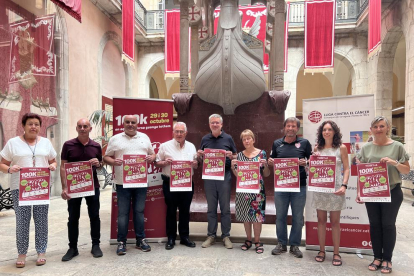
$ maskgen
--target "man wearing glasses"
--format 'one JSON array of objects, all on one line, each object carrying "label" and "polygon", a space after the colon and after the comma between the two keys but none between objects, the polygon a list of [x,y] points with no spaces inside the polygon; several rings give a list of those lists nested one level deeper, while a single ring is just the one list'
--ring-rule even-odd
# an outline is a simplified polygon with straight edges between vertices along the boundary
[{"label": "man wearing glasses", "polygon": [[217,205],[220,204],[221,218],[221,228],[223,243],[228,250],[233,248],[230,238],[231,222],[230,204],[231,182],[232,177],[231,168],[231,159],[236,158],[236,154],[237,152],[235,144],[231,136],[222,130],[223,120],[221,116],[217,114],[212,114],[209,118],[209,125],[211,132],[202,138],[200,148],[197,153],[198,158],[201,159],[204,155],[204,149],[219,149],[226,150],[225,176],[224,180],[204,180],[204,186],[208,208],[207,214],[208,222],[208,238],[203,242],[202,247],[205,248],[209,247],[214,244],[218,225],[217,216]]},{"label": "man wearing glasses", "polygon": [[61,154],[61,163],[60,172],[62,188],[62,192],[61,197],[67,201],[69,217],[68,222],[69,251],[62,257],[62,261],[69,261],[79,254],[77,246],[79,233],[79,222],[82,197],[76,198],[72,198],[68,195],[68,191],[66,181],[65,163],[72,162],[89,161],[93,169],[93,178],[95,190],[95,195],[84,197],[87,204],[91,230],[92,248],[91,252],[94,257],[102,257],[103,254],[100,248],[100,215],[99,217],[100,203],[99,197],[100,195],[99,184],[96,169],[102,166],[102,150],[100,145],[88,137],[92,129],[88,119],[80,119],[77,123],[76,130],[78,134],[77,138],[72,139],[64,143]]},{"label": "man wearing glasses", "polygon": [[118,229],[117,240],[118,244],[116,253],[119,255],[126,255],[126,245],[128,229],[130,208],[132,200],[133,220],[136,238],[136,248],[148,253],[152,249],[145,240],[144,223],[144,212],[147,188],[123,188],[123,174],[122,170],[123,166],[123,154],[130,154],[146,155],[145,159],[147,163],[152,163],[155,159],[155,153],[151,144],[149,137],[145,134],[137,131],[137,117],[127,114],[124,118],[124,132],[113,136],[109,141],[104,160],[108,164],[115,167],[115,173],[114,182],[116,186],[118,209]]},{"label": "man wearing glasses", "polygon": [[166,250],[174,249],[177,229],[177,221],[176,217],[177,207],[179,210],[179,223],[178,228],[180,239],[180,243],[188,247],[196,247],[195,243],[189,239],[189,231],[190,207],[194,192],[194,183],[193,183],[192,191],[184,191],[170,192],[170,182],[171,164],[173,160],[180,161],[192,161],[192,168],[195,169],[198,167],[198,162],[193,158],[196,158],[196,147],[190,142],[185,140],[187,133],[187,128],[185,123],[181,122],[176,122],[173,127],[173,139],[162,144],[159,149],[156,160],[156,166],[162,168],[163,190],[166,206],[167,204],[166,231],[168,241],[165,246]]}]

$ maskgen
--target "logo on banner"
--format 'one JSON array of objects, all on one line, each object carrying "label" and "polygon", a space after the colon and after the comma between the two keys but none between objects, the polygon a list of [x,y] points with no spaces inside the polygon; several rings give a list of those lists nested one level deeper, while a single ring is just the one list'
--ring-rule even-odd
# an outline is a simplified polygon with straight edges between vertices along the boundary
[{"label": "logo on banner", "polygon": [[301,148],[299,147],[301,146],[299,142],[295,144],[296,149],[297,148]]},{"label": "logo on banner", "polygon": [[311,121],[313,123],[319,123],[322,119],[322,114],[318,111],[311,111],[308,116],[309,121]]}]

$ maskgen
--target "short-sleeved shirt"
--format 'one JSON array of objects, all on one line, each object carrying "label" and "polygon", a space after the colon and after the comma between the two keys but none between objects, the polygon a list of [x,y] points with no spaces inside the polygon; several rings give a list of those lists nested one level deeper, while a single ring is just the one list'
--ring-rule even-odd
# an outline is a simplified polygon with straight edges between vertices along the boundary
[{"label": "short-sleeved shirt", "polygon": [[[220,135],[217,137],[215,137],[210,133],[204,136],[201,141],[200,149],[203,150],[207,148],[212,149],[222,149],[227,151],[231,151],[234,155],[237,151],[234,141],[231,136],[223,131],[222,131]],[[225,169],[228,170],[231,168],[231,161],[227,156],[226,159]]]},{"label": "short-sleeved shirt", "polygon": [[[162,143],[157,154],[156,162],[165,160],[168,158],[179,161],[193,161],[196,154],[196,150],[195,145],[188,141],[185,141],[182,148],[179,143],[174,139],[163,143]],[[170,177],[171,166],[169,165],[162,168],[162,174],[166,176]]]},{"label": "short-sleeved shirt", "polygon": [[[73,162],[88,161],[96,157],[101,163],[102,159],[102,149],[100,145],[96,142],[90,139],[86,145],[84,145],[77,139],[79,138],[75,138],[65,142],[62,148],[61,155],[61,160],[64,160],[68,162]],[[91,168],[93,169],[94,187],[99,189],[99,183],[95,165]]]},{"label": "short-sleeved shirt", "polygon": [[[145,134],[138,131],[135,136],[131,137],[124,132],[113,136],[109,141],[106,152],[105,156],[111,156],[117,159],[122,159],[124,154],[150,155],[155,153],[150,141],[149,137]],[[114,166],[115,172],[114,182],[119,185],[122,185],[123,181],[122,176],[122,166]]]},{"label": "short-sleeved shirt", "polygon": [[[275,140],[272,146],[272,150],[270,156],[272,158],[297,158],[302,159],[304,158],[309,159],[310,155],[311,155],[312,151],[311,145],[308,140],[301,138],[296,136],[296,140],[294,142],[290,143],[285,142],[285,137]],[[306,171],[304,166],[299,166],[300,174],[300,186],[306,186],[306,182],[307,176]]]},{"label": "short-sleeved shirt", "polygon": [[[1,157],[10,162],[11,162],[10,166],[17,165],[22,168],[29,167],[33,167],[33,150],[35,154],[35,167],[49,167],[49,161],[55,159],[57,154],[50,141],[46,138],[40,137],[40,139],[35,146],[30,146],[24,141],[19,137],[14,137],[8,141],[3,149],[0,153]],[[19,173],[12,173],[10,179],[10,190],[14,190],[19,189],[19,181],[20,177]]]},{"label": "short-sleeved shirt", "polygon": [[[406,152],[404,148],[403,144],[397,141],[393,141],[391,144],[380,146],[373,144],[373,142],[369,142],[363,146],[357,156],[361,163],[368,163],[379,162],[382,157],[388,157],[401,163],[408,161],[410,157]],[[401,183],[401,177],[400,173],[396,167],[392,165],[387,165],[389,177],[390,189],[393,189],[397,184]]]}]

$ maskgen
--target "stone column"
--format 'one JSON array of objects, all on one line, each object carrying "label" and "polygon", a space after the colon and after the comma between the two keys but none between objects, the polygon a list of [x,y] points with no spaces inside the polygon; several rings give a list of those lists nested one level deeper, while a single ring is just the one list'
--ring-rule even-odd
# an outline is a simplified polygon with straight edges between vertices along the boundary
[{"label": "stone column", "polygon": [[188,15],[189,9],[189,4],[188,0],[181,0],[180,3],[180,93],[188,93],[188,57],[189,47],[188,43],[189,39],[189,31],[188,33],[189,25]]},{"label": "stone column", "polygon": [[270,60],[269,73],[269,90],[284,90],[284,33],[285,11],[285,0],[275,0],[275,14],[272,32],[273,30],[272,40],[269,59]]},{"label": "stone column", "polygon": [[191,92],[194,92],[195,85],[195,81],[198,71],[199,67],[199,57],[198,52],[199,48],[198,35],[198,30],[199,24],[196,24],[191,26]]}]

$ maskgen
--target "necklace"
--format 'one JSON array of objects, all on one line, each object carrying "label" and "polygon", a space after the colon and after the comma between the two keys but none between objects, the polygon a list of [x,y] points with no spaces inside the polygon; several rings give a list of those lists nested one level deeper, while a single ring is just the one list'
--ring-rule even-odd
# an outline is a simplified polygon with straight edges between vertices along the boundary
[{"label": "necklace", "polygon": [[26,139],[24,135],[23,136],[23,137],[25,141],[33,155],[32,156],[33,167],[37,166],[36,165],[36,159],[35,154],[37,143],[37,136],[36,138],[36,142],[34,148],[34,149],[33,151]]}]

